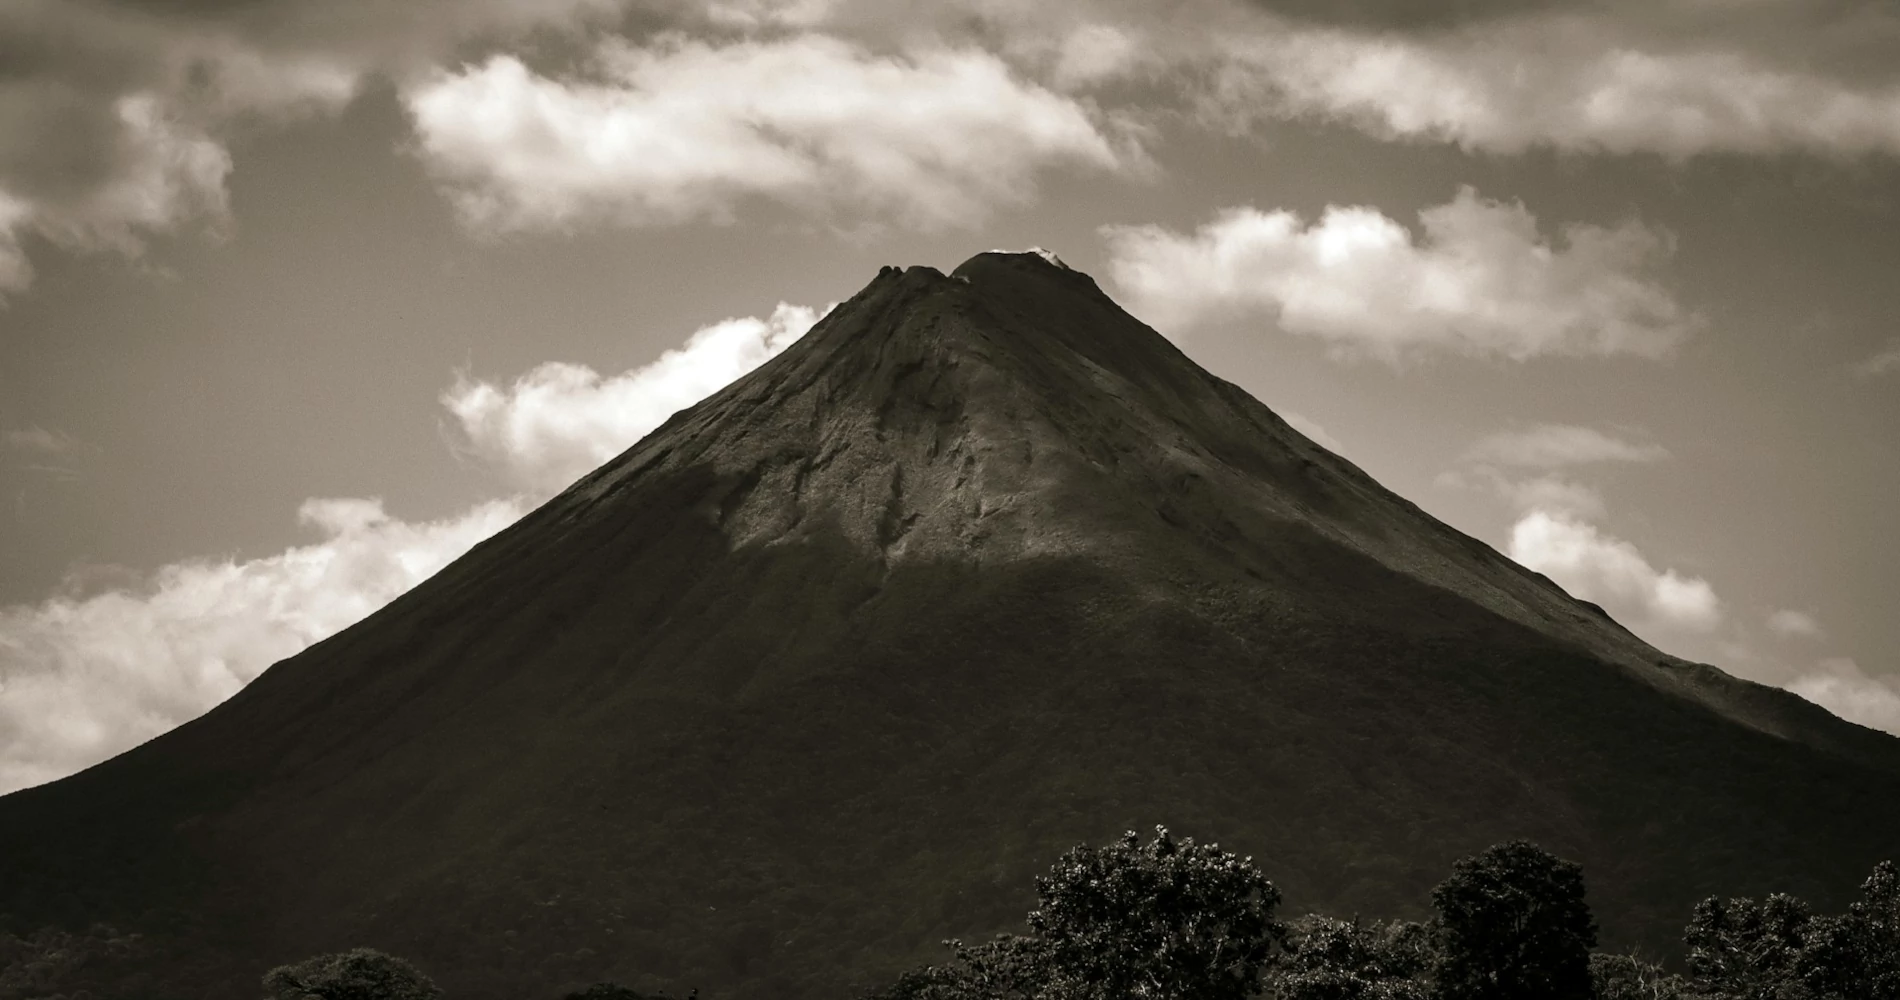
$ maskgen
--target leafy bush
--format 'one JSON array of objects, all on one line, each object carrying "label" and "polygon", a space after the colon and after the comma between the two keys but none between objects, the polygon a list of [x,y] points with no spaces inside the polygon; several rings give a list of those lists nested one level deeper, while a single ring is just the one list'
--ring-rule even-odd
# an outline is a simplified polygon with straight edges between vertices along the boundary
[{"label": "leafy bush", "polygon": [[1751,899],[1707,899],[1696,905],[1684,934],[1691,985],[1701,993],[1727,997],[1773,1000],[1806,996],[1800,981],[1806,937],[1815,920],[1806,903],[1786,894],[1776,894],[1759,903]]},{"label": "leafy bush", "polygon": [[1799,961],[1803,982],[1820,996],[1880,1000],[1900,1000],[1900,870],[1890,861],[1879,864],[1861,887],[1862,899],[1850,905],[1847,914],[1832,918],[1818,918],[1809,925]]},{"label": "leafy bush", "polygon": [[1268,981],[1268,994],[1279,1000],[1421,1000],[1430,995],[1429,975],[1435,963],[1436,951],[1430,928],[1413,922],[1371,923],[1313,915],[1291,924],[1284,951],[1276,960]]},{"label": "leafy bush", "polygon": [[1443,943],[1436,978],[1441,992],[1461,1000],[1587,1000],[1591,997],[1590,954],[1596,942],[1596,927],[1585,899],[1581,866],[1557,858],[1526,841],[1512,841],[1455,863],[1452,874],[1432,891]]},{"label": "leafy bush", "polygon": [[263,977],[263,984],[273,1000],[437,1000],[442,992],[431,980],[406,961],[373,949],[359,948],[344,952],[316,956],[295,964],[274,968]]},{"label": "leafy bush", "polygon": [[946,942],[954,954],[948,963],[911,972],[865,1000],[1109,1000],[1192,997],[1208,1000],[1241,1000],[1256,993],[1259,974],[1283,931],[1273,917],[1280,893],[1247,859],[1186,839],[1178,841],[1160,827],[1145,846],[1133,831],[1106,847],[1080,846],[1069,851],[1037,882],[1038,906],[1028,916],[1032,936],[1006,935],[980,945]]},{"label": "leafy bush", "polygon": [[1840,916],[1815,915],[1803,901],[1781,893],[1762,900],[1709,898],[1696,906],[1684,935],[1693,995],[1724,1000],[1900,1000],[1900,873],[1891,862],[1882,862],[1862,885],[1862,897]]},{"label": "leafy bush", "polygon": [[1102,848],[1078,847],[1065,854],[1046,876],[1037,879],[1039,906],[1029,914],[1029,925],[1046,944],[1056,974],[1082,988],[1078,995],[1106,997],[1194,997],[1203,1000],[1237,1000],[1249,996],[1283,929],[1272,918],[1281,894],[1248,859],[1188,840],[1175,841],[1165,828],[1157,827],[1154,839],[1144,846],[1132,831],[1116,843]]}]

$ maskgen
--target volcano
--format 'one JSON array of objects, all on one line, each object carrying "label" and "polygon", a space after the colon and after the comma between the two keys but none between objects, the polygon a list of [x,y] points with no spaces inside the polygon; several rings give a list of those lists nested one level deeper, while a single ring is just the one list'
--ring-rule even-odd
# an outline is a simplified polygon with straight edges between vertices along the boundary
[{"label": "volcano", "polygon": [[1254,857],[1296,911],[1418,917],[1453,859],[1520,836],[1582,863],[1606,945],[1668,954],[1697,898],[1785,891],[1836,906],[1878,859],[1900,854],[1900,741],[1841,721],[1795,696],[1660,654],[1591,605],[1424,513],[1180,353],[1077,272],[1042,254],[988,253],[954,270],[888,268],[780,356],[696,406],[367,620],[286,660],[206,716],[84,773],[0,799],[0,910],[15,928],[104,924],[141,935],[124,995],[251,998],[267,966],[364,943],[412,959],[458,997],[535,997],[596,979],[746,998],[837,998],[941,953],[937,941],[1018,928],[1037,874],[1067,847],[1158,824]]}]

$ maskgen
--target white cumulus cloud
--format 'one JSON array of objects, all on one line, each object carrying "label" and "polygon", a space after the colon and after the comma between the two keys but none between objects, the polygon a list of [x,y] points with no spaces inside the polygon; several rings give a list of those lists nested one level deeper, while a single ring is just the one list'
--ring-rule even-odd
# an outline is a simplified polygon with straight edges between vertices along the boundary
[{"label": "white cumulus cloud", "polygon": [[1288,332],[1324,338],[1340,351],[1394,361],[1432,350],[1524,360],[1539,355],[1665,355],[1703,322],[1659,281],[1654,271],[1673,251],[1669,236],[1632,220],[1610,228],[1580,223],[1564,227],[1559,240],[1546,240],[1526,207],[1483,199],[1467,186],[1449,202],[1420,212],[1421,237],[1374,208],[1332,206],[1311,224],[1287,210],[1229,209],[1191,234],[1153,226],[1105,227],[1112,276],[1143,316],[1171,333],[1208,322],[1266,316]]},{"label": "white cumulus cloud", "polygon": [[1722,623],[1722,607],[1712,587],[1703,579],[1657,568],[1631,543],[1605,534],[1595,526],[1567,512],[1539,509],[1527,513],[1513,525],[1507,554],[1522,565],[1548,575],[1575,596],[1605,605],[1613,613],[1633,614],[1638,624],[1707,633]]},{"label": "white cumulus cloud", "polygon": [[118,753],[195,717],[237,691],[270,665],[359,620],[418,583],[524,513],[517,501],[493,501],[443,521],[410,522],[390,517],[376,499],[328,499],[306,501],[298,516],[323,534],[320,541],[254,560],[199,560],[168,565],[156,572],[142,588],[0,608],[0,793],[50,780]]},{"label": "white cumulus cloud", "polygon": [[559,78],[541,75],[508,54],[428,78],[405,94],[423,161],[450,192],[466,221],[480,230],[563,229],[603,222],[637,225],[728,218],[746,199],[761,198],[813,211],[834,210],[852,219],[888,217],[925,228],[972,224],[997,205],[1023,201],[1043,168],[1065,165],[1110,170],[1122,167],[1131,155],[1082,104],[1016,76],[1001,59],[977,49],[943,49],[902,56],[880,56],[834,37],[803,35],[776,40],[717,44],[671,36],[643,47],[617,41],[602,44],[589,74]]},{"label": "white cumulus cloud", "polygon": [[463,377],[441,399],[457,422],[458,447],[498,469],[525,488],[548,496],[629,447],[680,409],[699,401],[785,349],[808,331],[823,314],[820,310],[781,303],[768,318],[735,318],[698,330],[685,344],[645,366],[607,377],[584,365],[555,362],[542,364],[505,386]]}]

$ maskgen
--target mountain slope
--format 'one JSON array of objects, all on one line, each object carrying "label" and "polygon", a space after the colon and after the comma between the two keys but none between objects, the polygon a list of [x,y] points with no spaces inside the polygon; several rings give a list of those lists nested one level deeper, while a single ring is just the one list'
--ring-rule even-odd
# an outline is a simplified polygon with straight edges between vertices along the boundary
[{"label": "mountain slope", "polygon": [[831,997],[935,953],[935,941],[1011,928],[1026,906],[1030,876],[1068,845],[1158,823],[1255,855],[1297,909],[1416,914],[1452,859],[1508,837],[1528,836],[1584,863],[1607,941],[1666,951],[1696,897],[1786,889],[1825,903],[1846,894],[1876,859],[1900,853],[1900,742],[1842,722],[1796,698],[1660,655],[1595,609],[1389,493],[1123,313],[1086,277],[1035,255],[982,254],[952,272],[888,269],[783,355],[695,407],[367,621],[279,665],[206,717],[74,778],[0,799],[0,910],[25,923],[102,918],[155,935],[154,983],[191,996],[245,996],[265,965],[363,942],[412,957],[462,997],[535,996],[596,977],[702,987],[713,995]]}]

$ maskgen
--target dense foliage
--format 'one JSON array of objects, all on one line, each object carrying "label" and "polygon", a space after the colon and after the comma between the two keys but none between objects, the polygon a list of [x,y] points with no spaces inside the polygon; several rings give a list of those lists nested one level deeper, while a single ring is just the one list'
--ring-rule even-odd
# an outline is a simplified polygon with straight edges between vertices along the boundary
[{"label": "dense foliage", "polygon": [[1555,1000],[1590,1000],[1592,991],[1588,957],[1596,942],[1596,927],[1585,900],[1581,866],[1554,857],[1527,842],[1516,840],[1454,863],[1452,875],[1433,890],[1432,899],[1438,914],[1440,949],[1435,977],[1441,992],[1469,1000],[1516,1000],[1533,997]]},{"label": "dense foliage", "polygon": [[974,947],[950,941],[951,961],[911,972],[862,1000],[1130,1000],[1150,997],[1285,1000],[1900,1000],[1900,880],[1892,863],[1881,864],[1862,887],[1862,899],[1838,917],[1817,916],[1792,896],[1774,896],[1763,902],[1710,899],[1696,907],[1684,937],[1690,953],[1686,978],[1636,956],[1593,953],[1598,930],[1586,901],[1582,868],[1519,840],[1459,861],[1431,894],[1436,916],[1428,923],[1367,921],[1311,915],[1282,924],[1272,917],[1280,895],[1248,859],[1173,839],[1162,830],[1144,847],[1132,833],[1107,848],[1076,848],[1038,881],[1039,907],[1030,914],[1031,935],[1005,937]]},{"label": "dense foliage", "polygon": [[[1891,862],[1879,864],[1845,914],[1821,916],[1792,896],[1704,901],[1695,907],[1685,933],[1686,975],[1677,975],[1637,956],[1593,953],[1597,932],[1579,866],[1518,840],[1460,860],[1431,894],[1436,916],[1426,923],[1350,920],[1314,914],[1283,922],[1274,915],[1282,896],[1251,860],[1158,830],[1146,844],[1132,832],[1106,847],[1074,847],[1036,881],[1037,905],[1026,917],[1030,934],[1006,934],[976,945],[949,940],[947,961],[909,971],[861,1000],[1736,1000],[1900,1000],[1900,873]],[[376,951],[359,949],[275,969],[264,980],[273,1000],[435,1000],[441,993],[409,964]],[[671,1000],[608,982],[566,994],[565,1000]]]},{"label": "dense foliage", "polygon": [[1028,915],[1028,924],[1045,945],[1052,968],[1060,970],[1066,991],[1085,996],[1148,998],[1198,997],[1207,1000],[1241,1000],[1249,994],[1279,935],[1271,914],[1280,901],[1280,892],[1246,859],[1189,840],[1175,841],[1165,828],[1158,828],[1155,838],[1144,846],[1131,831],[1121,841],[1103,848],[1080,846],[1063,855],[1048,875],[1036,879],[1039,906]]},{"label": "dense foliage", "polygon": [[271,1000],[438,1000],[442,992],[431,979],[403,960],[373,949],[357,948],[346,952],[316,956],[298,963],[273,969],[262,978]]}]

